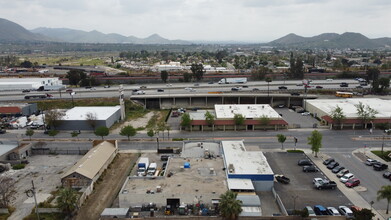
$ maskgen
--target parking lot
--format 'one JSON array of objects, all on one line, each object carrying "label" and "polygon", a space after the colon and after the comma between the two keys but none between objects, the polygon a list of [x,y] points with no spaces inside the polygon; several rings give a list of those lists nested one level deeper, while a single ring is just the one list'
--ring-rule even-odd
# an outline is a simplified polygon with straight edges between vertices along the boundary
[{"label": "parking lot", "polygon": [[297,165],[298,160],[307,158],[305,154],[301,153],[271,152],[265,152],[265,155],[271,167],[275,174],[282,174],[290,178],[290,184],[284,184],[275,181],[274,188],[281,198],[284,205],[287,210],[302,209],[306,206],[322,205],[326,207],[328,206],[337,207],[341,205],[349,206],[353,205],[340,191],[339,189],[329,189],[319,190],[315,189],[312,182],[314,177],[326,178],[322,172],[306,173],[302,171],[302,167]]},{"label": "parking lot", "polygon": [[304,116],[300,113],[297,113],[291,109],[287,108],[275,108],[276,111],[280,114],[282,114],[282,116],[286,122],[287,121],[289,125],[297,125],[298,127],[305,128],[312,128],[314,124],[318,124],[319,122],[314,118],[310,115]]}]

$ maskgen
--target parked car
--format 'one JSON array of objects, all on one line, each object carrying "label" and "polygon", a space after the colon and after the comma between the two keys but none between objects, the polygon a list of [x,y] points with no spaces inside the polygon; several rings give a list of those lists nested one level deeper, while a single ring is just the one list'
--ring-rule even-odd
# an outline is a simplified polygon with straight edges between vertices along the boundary
[{"label": "parked car", "polygon": [[278,108],[285,108],[285,105],[284,104],[280,104],[279,106],[278,104]]},{"label": "parked car", "polygon": [[161,155],[161,160],[164,161],[168,161],[169,155]]},{"label": "parked car", "polygon": [[313,209],[311,208],[313,207],[307,206],[303,209],[306,209],[308,214],[308,216],[316,216],[316,215]]},{"label": "parked car", "polygon": [[356,178],[351,178],[353,179],[349,179],[345,184],[345,186],[349,187],[350,188],[357,186],[360,184],[360,180]]},{"label": "parked car", "polygon": [[5,134],[6,132],[6,130],[4,129],[0,129],[0,134]]},{"label": "parked car", "polygon": [[340,180],[343,184],[344,183],[345,183],[350,179],[354,178],[354,174],[350,173],[345,174],[342,178],[341,176]]},{"label": "parked car", "polygon": [[374,164],[379,162],[379,161],[372,159],[367,159],[365,163],[366,165],[370,166],[374,165]]},{"label": "parked car", "polygon": [[312,165],[312,162],[310,160],[306,159],[301,159],[298,161],[298,165],[301,166],[308,165]]},{"label": "parked car", "polygon": [[345,168],[345,169],[342,170],[337,173],[337,177],[340,178],[346,174],[349,173],[349,170]]},{"label": "parked car", "polygon": [[323,89],[323,86],[318,85],[317,84],[316,89]]},{"label": "parked car", "polygon": [[276,180],[281,183],[286,184],[290,183],[290,179],[287,177],[283,175],[275,175]]},{"label": "parked car", "polygon": [[180,112],[176,111],[173,111],[171,115],[171,117],[179,117],[180,116]]},{"label": "parked car", "polygon": [[315,205],[314,207],[314,211],[316,215],[328,215],[328,213],[325,207],[324,207],[320,205]]},{"label": "parked car", "polygon": [[332,162],[329,164],[327,166],[328,169],[332,169],[339,165],[339,163],[335,161],[333,162]]},{"label": "parked car", "polygon": [[346,216],[345,217],[350,219],[354,218],[354,216],[353,211],[349,208],[345,206],[339,206],[338,209],[342,216]]},{"label": "parked car", "polygon": [[385,164],[378,162],[379,163],[375,163],[373,166],[374,170],[379,171],[385,170],[389,167],[387,166],[389,165]]},{"label": "parked car", "polygon": [[304,166],[303,167],[303,172],[317,172],[318,170],[315,166],[311,165],[308,166],[308,165]]},{"label": "parked car", "polygon": [[362,210],[362,208],[357,206],[351,206],[350,208],[354,214],[354,212],[358,212]]},{"label": "parked car", "polygon": [[332,181],[324,181],[320,182],[317,182],[315,185],[315,186],[318,190],[325,189],[335,189],[337,186],[336,182]]},{"label": "parked car", "polygon": [[337,173],[343,169],[344,169],[346,168],[342,166],[338,166],[332,169],[333,174],[334,173]]},{"label": "parked car", "polygon": [[303,116],[309,116],[311,114],[308,112],[304,112],[300,114]]},{"label": "parked car", "polygon": [[335,159],[333,158],[329,158],[327,159],[322,163],[325,165],[329,165],[330,163],[335,161]]},{"label": "parked car", "polygon": [[286,90],[288,88],[285,86],[279,86],[278,88],[281,90]]},{"label": "parked car", "polygon": [[328,181],[328,180],[320,178],[314,178],[313,180],[313,184],[316,185],[316,183]]},{"label": "parked car", "polygon": [[336,216],[341,216],[341,215],[335,207],[327,207],[327,211],[329,215]]},{"label": "parked car", "polygon": [[391,172],[387,171],[388,172],[383,173],[383,177],[387,179],[390,179],[391,175]]}]

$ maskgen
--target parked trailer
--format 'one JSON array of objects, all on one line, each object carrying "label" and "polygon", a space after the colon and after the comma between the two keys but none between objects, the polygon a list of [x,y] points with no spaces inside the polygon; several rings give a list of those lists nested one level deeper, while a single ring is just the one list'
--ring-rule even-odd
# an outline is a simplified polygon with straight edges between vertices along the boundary
[{"label": "parked trailer", "polygon": [[138,168],[137,171],[138,176],[142,176],[146,175],[146,172],[149,166],[149,158],[145,157],[141,157],[139,160],[138,164],[137,165]]},{"label": "parked trailer", "polygon": [[221,79],[218,83],[219,84],[231,84],[240,83],[242,84],[247,83],[247,78],[225,78]]}]

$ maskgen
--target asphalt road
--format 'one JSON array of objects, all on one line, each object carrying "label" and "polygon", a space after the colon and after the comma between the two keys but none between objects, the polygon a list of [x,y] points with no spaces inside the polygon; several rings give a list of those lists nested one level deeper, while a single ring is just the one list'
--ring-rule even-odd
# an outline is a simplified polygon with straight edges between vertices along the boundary
[{"label": "asphalt road", "polygon": [[[304,91],[304,86],[297,86],[303,82],[298,80],[291,81],[272,81],[268,87],[266,82],[262,81],[251,81],[244,84],[215,84],[201,83],[197,86],[193,83],[156,84],[148,84],[146,89],[142,89],[146,95],[177,94],[190,94],[197,93],[220,92],[235,92],[231,90],[234,87],[239,87],[242,89],[236,92],[247,93],[246,92],[252,93],[254,88],[264,91],[270,90],[273,91],[278,91],[284,93],[291,93],[291,91]],[[118,85],[116,85],[109,88],[96,87],[92,90],[83,88],[72,88],[75,93],[73,99],[84,98],[111,97],[115,97],[119,96]],[[35,94],[43,94],[47,93],[52,95],[53,98],[72,99],[71,95],[63,90],[61,93],[58,91],[44,91],[40,92],[32,91],[28,93],[22,93],[22,91],[2,91],[0,94],[0,101],[23,100],[26,95]],[[348,90],[354,88],[359,85],[358,81],[352,80],[335,80],[331,81],[323,80],[314,80],[309,84],[313,86],[308,90],[316,89],[315,85],[322,85],[326,89]],[[140,89],[140,85],[136,85],[125,85],[123,86],[125,97],[130,97],[132,89]],[[345,82],[349,83],[349,87],[343,89],[339,86],[341,82]],[[287,87],[287,89],[281,90],[277,87],[283,85]],[[158,92],[157,89],[163,89],[165,92]],[[184,88],[192,88],[192,90],[187,90]],[[243,86],[247,86],[249,88],[243,88]]]}]

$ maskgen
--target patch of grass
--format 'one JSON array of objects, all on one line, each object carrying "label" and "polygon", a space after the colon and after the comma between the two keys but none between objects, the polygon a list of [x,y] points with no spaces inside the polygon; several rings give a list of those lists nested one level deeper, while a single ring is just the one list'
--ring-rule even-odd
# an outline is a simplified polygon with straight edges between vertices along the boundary
[{"label": "patch of grass", "polygon": [[135,131],[140,131],[145,130],[145,127],[139,127],[135,129],[137,130]]},{"label": "patch of grass", "polygon": [[155,126],[156,128],[156,126],[158,122],[159,116],[158,112],[154,112],[154,115],[151,117],[146,126],[147,129],[153,129]]},{"label": "patch of grass", "polygon": [[381,151],[370,151],[373,153],[378,156],[384,160],[388,162],[391,161],[391,158],[388,156],[391,152],[391,151],[383,151],[383,155]]},{"label": "patch of grass", "polygon": [[15,170],[25,169],[23,168],[25,168],[25,164],[16,164],[11,167]]},{"label": "patch of grass", "polygon": [[186,139],[183,138],[173,138],[172,141],[182,141]]},{"label": "patch of grass", "polygon": [[304,151],[302,150],[287,150],[288,153],[304,153]]}]

